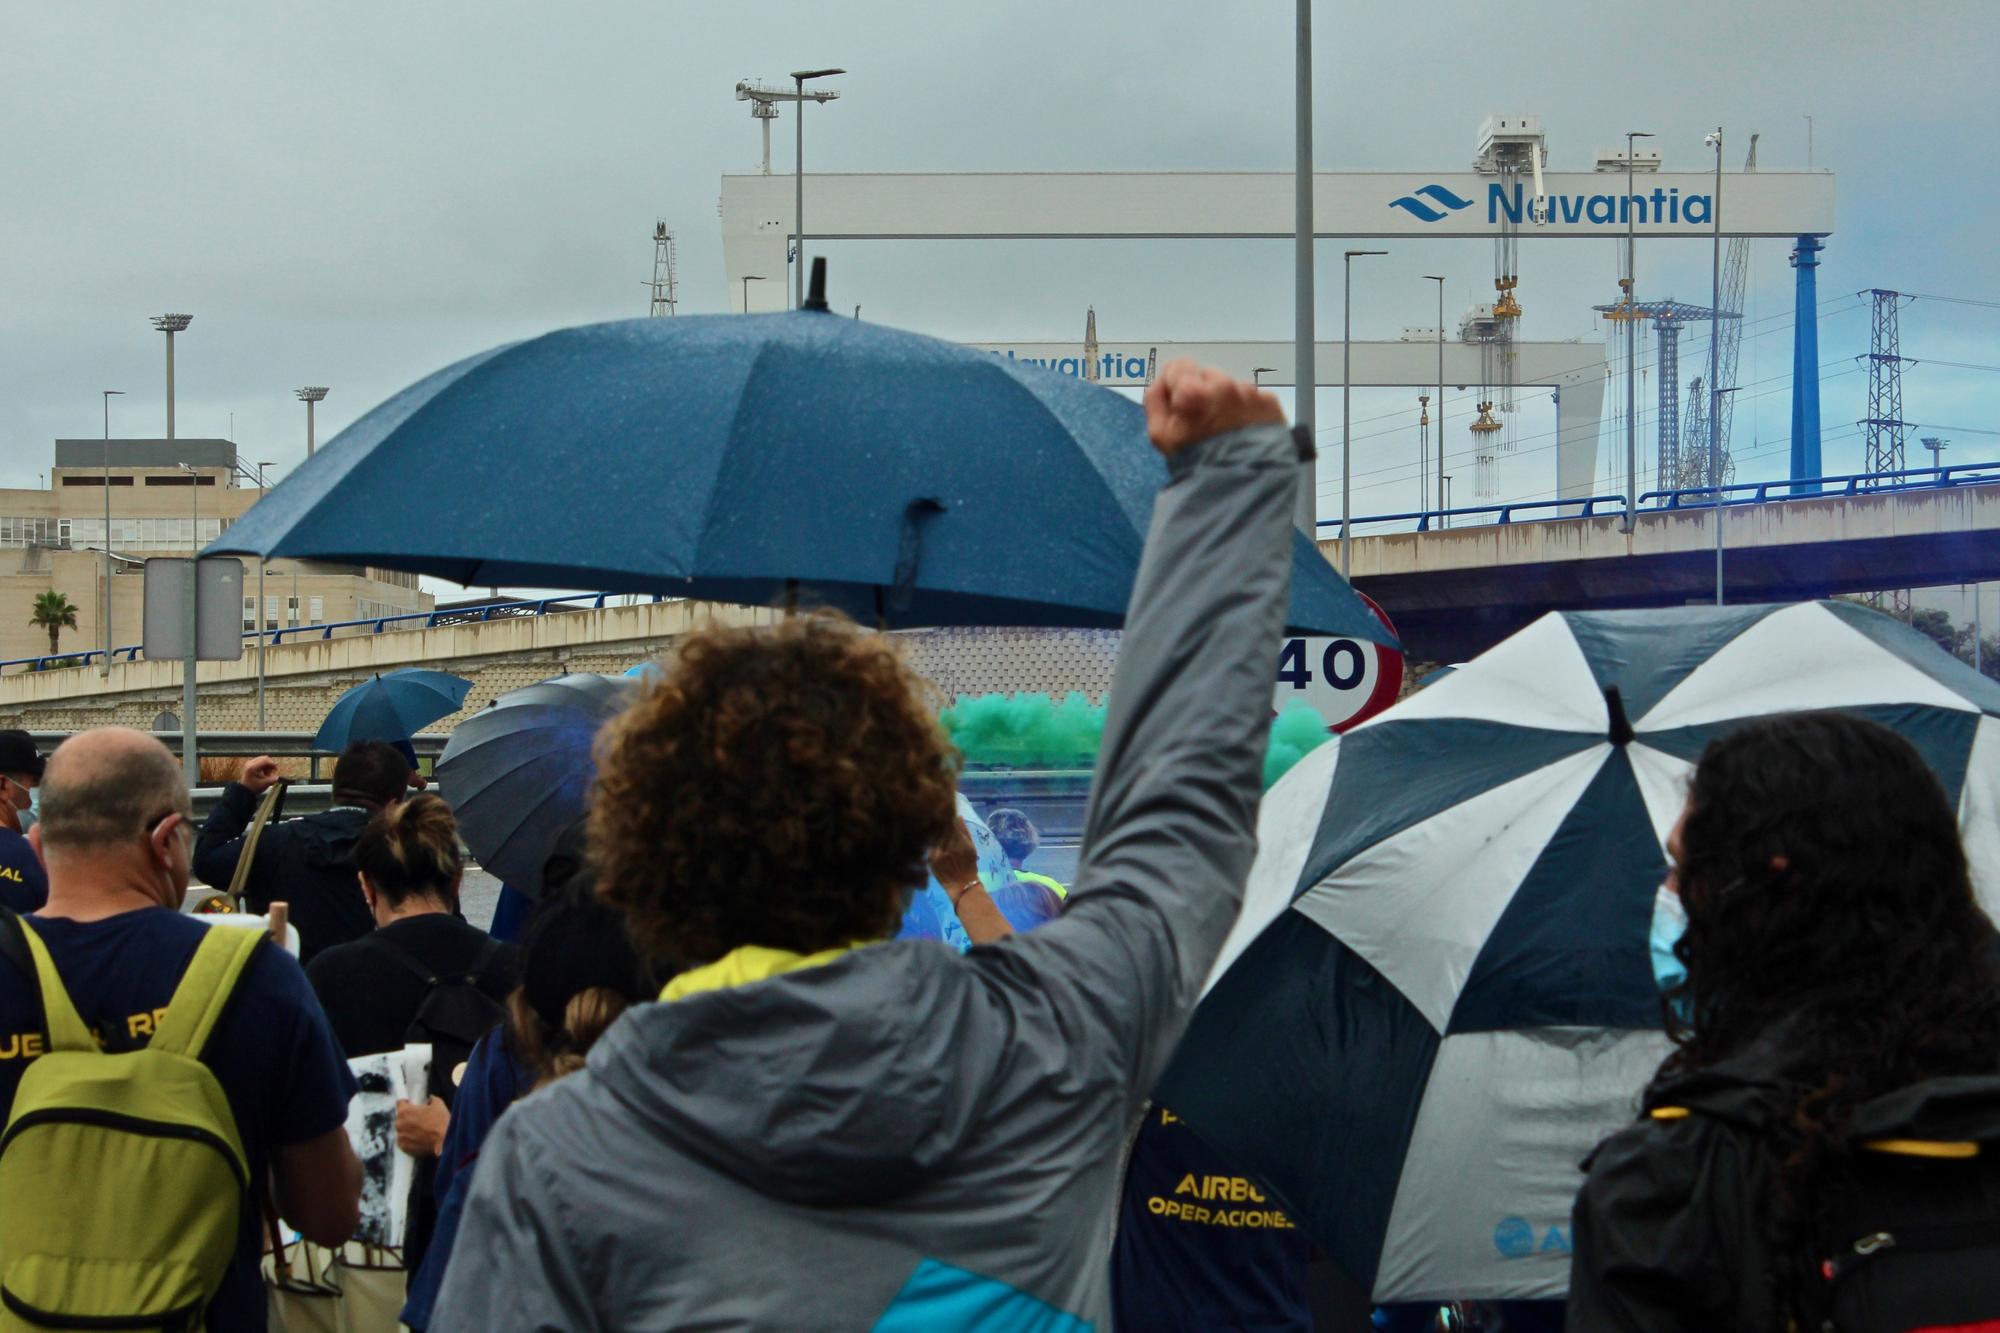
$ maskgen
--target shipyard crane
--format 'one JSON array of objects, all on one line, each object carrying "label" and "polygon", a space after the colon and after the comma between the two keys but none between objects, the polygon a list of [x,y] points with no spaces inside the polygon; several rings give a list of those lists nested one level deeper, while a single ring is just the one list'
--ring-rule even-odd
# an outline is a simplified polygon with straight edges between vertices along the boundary
[{"label": "shipyard crane", "polygon": [[[1515,294],[1519,283],[1518,222],[1515,214],[1503,209],[1494,243],[1494,282],[1496,297],[1490,309],[1495,326],[1486,358],[1491,363],[1486,379],[1489,393],[1482,395],[1480,415],[1474,426],[1478,442],[1492,441],[1502,427],[1490,412],[1512,413],[1516,408],[1514,330],[1523,310]],[[1543,168],[1546,157],[1545,135],[1539,115],[1489,115],[1479,129],[1474,171],[1499,176],[1504,194],[1514,196],[1524,173],[1533,177],[1533,192],[1523,212],[1537,227],[1546,224],[1549,214]],[[1486,495],[1492,481],[1490,460],[1474,489]],[[1511,433],[1497,436],[1498,451],[1512,451]]]},{"label": "shipyard crane", "polygon": [[771,123],[778,115],[777,103],[811,101],[823,104],[840,96],[838,90],[795,90],[744,80],[735,85],[736,100],[752,102],[752,116],[759,122],[762,132],[762,154],[760,174],[771,175]]},{"label": "shipyard crane", "polygon": [[[1721,300],[1723,309],[1741,311],[1746,290],[1750,240],[1746,235],[1731,238],[1727,248],[1723,274]],[[1724,390],[1735,388],[1742,329],[1741,321],[1725,321],[1720,337],[1718,352],[1717,383]],[[1724,391],[1716,410],[1716,430],[1722,471],[1725,478],[1733,472],[1730,437],[1734,394]],[[1756,169],[1758,135],[1753,133],[1750,137],[1744,172],[1753,173]]]},{"label": "shipyard crane", "polygon": [[[1687,399],[1681,422],[1681,439],[1698,447],[1707,437],[1708,403],[1709,397],[1704,377],[1697,375],[1689,382]],[[1660,478],[1657,483],[1664,489],[1694,489],[1709,485],[1706,448],[1692,447],[1679,453],[1677,476]],[[1724,481],[1729,476],[1731,466],[1724,455]]]},{"label": "shipyard crane", "polygon": [[[1651,321],[1656,335],[1658,398],[1657,402],[1658,430],[1655,476],[1661,488],[1673,488],[1686,474],[1700,477],[1696,485],[1708,485],[1706,438],[1682,431],[1678,355],[1678,340],[1682,326],[1709,321],[1713,317],[1725,322],[1741,320],[1737,311],[1725,309],[1715,316],[1709,308],[1670,300],[1654,302],[1631,303],[1624,301],[1592,308],[1613,318],[1637,318]],[[1703,446],[1687,450],[1684,468],[1682,440]],[[1725,454],[1723,472],[1729,471]]]}]

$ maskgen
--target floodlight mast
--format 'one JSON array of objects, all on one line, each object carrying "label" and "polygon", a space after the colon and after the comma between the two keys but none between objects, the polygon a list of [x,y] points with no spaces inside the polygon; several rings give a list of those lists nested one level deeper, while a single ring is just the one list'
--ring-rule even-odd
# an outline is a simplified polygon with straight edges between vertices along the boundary
[{"label": "floodlight mast", "polygon": [[315,440],[314,406],[328,395],[329,389],[325,386],[307,386],[295,390],[296,397],[307,405],[307,458],[314,456]]}]

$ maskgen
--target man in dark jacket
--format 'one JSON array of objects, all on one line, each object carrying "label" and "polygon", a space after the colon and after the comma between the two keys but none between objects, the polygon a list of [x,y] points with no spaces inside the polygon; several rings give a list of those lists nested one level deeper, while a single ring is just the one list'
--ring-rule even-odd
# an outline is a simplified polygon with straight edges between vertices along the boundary
[{"label": "man in dark jacket", "polygon": [[[248,909],[262,914],[273,900],[289,903],[290,919],[300,936],[302,963],[308,963],[319,951],[363,936],[374,928],[374,919],[359,884],[352,850],[364,827],[377,811],[402,799],[408,788],[410,767],[394,747],[377,741],[352,744],[336,760],[332,785],[333,809],[267,827],[258,840],[243,890]],[[194,872],[213,887],[227,888],[243,852],[246,832],[263,792],[279,780],[277,763],[267,756],[250,760],[240,781],[229,783],[201,829],[194,855]]]}]

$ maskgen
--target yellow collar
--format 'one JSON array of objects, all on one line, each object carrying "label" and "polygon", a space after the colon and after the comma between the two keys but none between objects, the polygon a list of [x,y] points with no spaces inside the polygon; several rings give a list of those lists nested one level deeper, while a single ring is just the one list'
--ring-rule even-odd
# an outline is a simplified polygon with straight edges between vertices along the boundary
[{"label": "yellow collar", "polygon": [[745,985],[786,973],[827,964],[864,945],[857,943],[803,955],[792,951],[753,945],[740,946],[711,963],[687,970],[670,980],[661,993],[660,1000],[670,1002],[695,994]]}]

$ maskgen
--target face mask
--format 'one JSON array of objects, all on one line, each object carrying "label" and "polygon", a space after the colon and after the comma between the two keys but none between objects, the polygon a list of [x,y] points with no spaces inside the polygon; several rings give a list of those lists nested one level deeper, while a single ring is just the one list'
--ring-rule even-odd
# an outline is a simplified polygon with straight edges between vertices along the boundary
[{"label": "face mask", "polygon": [[1678,895],[1663,884],[1656,893],[1649,939],[1651,961],[1656,983],[1663,992],[1682,983],[1687,977],[1686,968],[1674,954],[1674,947],[1686,931],[1687,919],[1684,907]]},{"label": "face mask", "polygon": [[39,787],[30,789],[30,800],[28,809],[20,813],[21,830],[24,834],[38,822],[39,814]]}]

